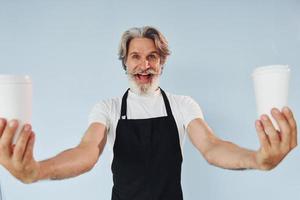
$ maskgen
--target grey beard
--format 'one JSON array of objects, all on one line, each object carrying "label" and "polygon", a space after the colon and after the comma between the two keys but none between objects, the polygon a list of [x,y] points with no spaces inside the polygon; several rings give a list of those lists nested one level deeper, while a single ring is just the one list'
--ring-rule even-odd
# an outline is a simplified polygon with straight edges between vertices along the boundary
[{"label": "grey beard", "polygon": [[159,86],[159,75],[154,75],[151,82],[146,84],[139,84],[135,81],[134,76],[133,76],[130,74],[128,74],[129,85],[131,90],[135,93],[139,95],[141,95],[145,96],[153,94],[158,88]]}]

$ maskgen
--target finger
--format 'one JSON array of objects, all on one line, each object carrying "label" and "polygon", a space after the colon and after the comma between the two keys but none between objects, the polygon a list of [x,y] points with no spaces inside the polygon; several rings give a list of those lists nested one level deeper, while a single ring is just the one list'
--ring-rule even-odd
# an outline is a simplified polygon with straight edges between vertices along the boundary
[{"label": "finger", "polygon": [[6,125],[2,135],[1,137],[0,144],[3,148],[3,150],[9,153],[13,138],[17,129],[18,125],[18,121],[16,120],[12,120],[8,122],[8,125]]},{"label": "finger", "polygon": [[279,125],[282,142],[282,145],[289,147],[291,138],[291,129],[289,124],[284,114],[280,112],[277,108],[273,108],[271,111],[271,113],[274,118],[278,124]]},{"label": "finger", "polygon": [[263,126],[264,130],[268,136],[271,144],[271,147],[279,147],[280,141],[280,139],[277,132],[272,123],[270,119],[267,115],[263,115],[262,114],[261,119]]},{"label": "finger", "polygon": [[6,125],[6,120],[2,118],[0,118],[0,139],[2,135]]},{"label": "finger", "polygon": [[13,156],[13,160],[18,161],[16,162],[21,162],[23,158],[25,151],[26,146],[31,133],[31,126],[28,124],[26,124],[23,128],[23,129],[17,140],[17,142],[14,151]]},{"label": "finger", "polygon": [[23,160],[23,163],[29,163],[33,158],[33,151],[35,140],[35,136],[34,132],[31,132],[31,134],[26,148]]},{"label": "finger", "polygon": [[282,111],[285,116],[287,120],[290,125],[291,131],[291,146],[292,148],[296,146],[297,146],[297,126],[296,121],[291,110],[291,109],[287,108],[289,107],[284,107],[282,110]]},{"label": "finger", "polygon": [[16,145],[14,144],[12,144],[11,147],[11,151],[13,154],[14,149]]},{"label": "finger", "polygon": [[261,120],[256,120],[255,125],[256,129],[259,139],[261,147],[266,149],[270,148],[270,142],[268,138],[268,137],[264,131],[263,127],[260,121]]}]

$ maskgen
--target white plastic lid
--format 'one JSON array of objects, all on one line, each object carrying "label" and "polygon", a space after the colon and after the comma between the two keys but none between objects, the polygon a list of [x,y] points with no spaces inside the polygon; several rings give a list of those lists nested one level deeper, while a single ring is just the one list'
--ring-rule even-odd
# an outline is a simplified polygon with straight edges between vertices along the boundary
[{"label": "white plastic lid", "polygon": [[278,72],[289,72],[290,70],[289,66],[287,65],[268,65],[270,66],[266,66],[258,67],[253,71],[252,76],[254,75],[266,73],[275,72],[275,73]]},{"label": "white plastic lid", "polygon": [[12,84],[14,83],[31,84],[32,82],[31,78],[27,75],[8,75],[0,74],[0,83],[3,84]]}]

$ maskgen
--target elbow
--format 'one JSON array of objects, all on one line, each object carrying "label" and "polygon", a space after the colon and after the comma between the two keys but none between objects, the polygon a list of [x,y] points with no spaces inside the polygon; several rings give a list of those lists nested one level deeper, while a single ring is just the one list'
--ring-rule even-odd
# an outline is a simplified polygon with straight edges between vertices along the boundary
[{"label": "elbow", "polygon": [[95,166],[97,162],[97,159],[96,161],[90,164],[87,169],[87,172],[91,171]]},{"label": "elbow", "polygon": [[220,140],[212,139],[214,140],[210,140],[205,147],[200,150],[201,149],[199,149],[203,156],[207,162],[208,164],[212,165],[216,165],[216,164],[218,161],[216,154],[216,148],[218,147],[219,141]]},{"label": "elbow", "polygon": [[80,174],[88,172],[92,170],[96,164],[100,155],[99,152],[98,148],[87,146],[82,146],[84,145],[77,147],[79,149],[83,156],[80,156],[84,158],[82,159],[80,159],[81,167],[81,169]]},{"label": "elbow", "polygon": [[220,153],[218,153],[218,144],[219,144],[217,140],[213,141],[212,141],[209,146],[206,147],[202,152],[203,156],[207,162],[209,164],[215,166],[217,166],[221,163],[219,162],[223,159],[220,157]]},{"label": "elbow", "polygon": [[97,159],[95,159],[91,162],[87,162],[87,163],[83,171],[83,173],[85,173],[91,171],[93,169],[97,162]]},{"label": "elbow", "polygon": [[203,155],[205,159],[209,165],[214,165],[215,161],[214,163],[214,159],[212,155],[209,151],[205,151],[207,152],[203,153]]},{"label": "elbow", "polygon": [[28,180],[22,180],[24,179],[20,180],[23,184],[28,184],[26,185],[34,183],[36,181]]},{"label": "elbow", "polygon": [[21,183],[26,184],[31,184],[37,182],[38,180],[33,179],[25,177],[24,178],[20,178],[16,177]]},{"label": "elbow", "polygon": [[[72,175],[71,173],[70,177],[74,177],[79,176],[86,173],[90,172],[93,168],[95,164],[85,163],[84,165],[80,165],[82,166],[76,170],[75,168],[73,173],[72,171]],[[53,178],[54,180],[59,179],[61,178]]]}]

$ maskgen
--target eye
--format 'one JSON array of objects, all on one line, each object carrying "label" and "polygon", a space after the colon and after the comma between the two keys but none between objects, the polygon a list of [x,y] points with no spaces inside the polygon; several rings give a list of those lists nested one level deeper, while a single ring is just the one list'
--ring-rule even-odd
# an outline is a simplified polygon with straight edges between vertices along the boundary
[{"label": "eye", "polygon": [[139,55],[135,54],[131,56],[133,59],[139,59]]},{"label": "eye", "polygon": [[150,54],[148,57],[149,59],[154,60],[158,59],[158,56],[154,54]]}]

